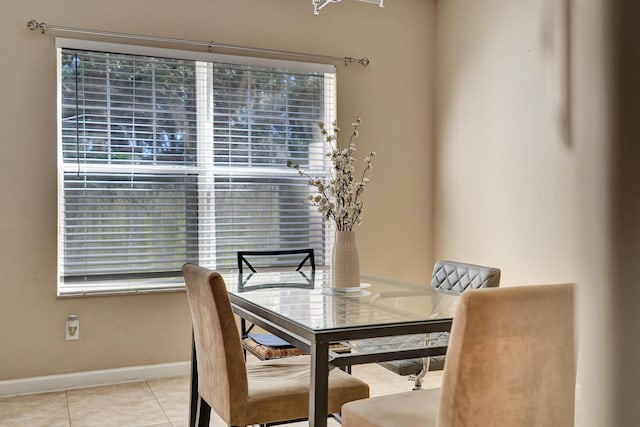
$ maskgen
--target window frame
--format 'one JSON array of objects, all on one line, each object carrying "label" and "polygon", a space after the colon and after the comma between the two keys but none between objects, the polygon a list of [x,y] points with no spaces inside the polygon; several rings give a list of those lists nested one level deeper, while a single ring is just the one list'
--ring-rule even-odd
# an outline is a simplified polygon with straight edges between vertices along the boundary
[{"label": "window frame", "polygon": [[[210,53],[84,40],[63,38],[56,38],[57,72],[57,112],[58,202],[58,222],[57,297],[94,295],[181,291],[185,289],[181,277],[163,277],[155,272],[154,277],[145,277],[145,273],[140,273],[138,279],[129,276],[124,280],[107,280],[96,282],[83,286],[80,278],[69,280],[63,278],[64,263],[65,213],[65,197],[64,176],[72,169],[68,161],[65,165],[63,149],[62,102],[62,49],[72,49],[196,61],[196,67],[213,67],[213,62],[283,69],[302,72],[317,72],[332,76],[331,88],[325,87],[324,99],[326,104],[324,122],[333,122],[336,117],[336,69],[334,65]],[[73,165],[73,172],[107,174],[117,169],[132,174],[146,172],[150,174],[176,172],[182,175],[194,175],[199,187],[201,185],[202,167],[213,167],[213,161],[202,162],[202,158],[213,154],[214,149],[213,124],[213,94],[213,87],[199,87],[203,82],[196,80],[197,162],[196,166],[158,165],[115,165],[89,164]],[[275,168],[262,167],[258,170],[248,171],[249,167],[240,167],[246,176],[247,172],[261,178],[267,175],[289,177],[297,175],[296,170],[286,171]],[[198,216],[215,210],[215,197],[198,198]],[[332,235],[332,227],[329,222],[325,222],[324,258],[329,261]],[[198,245],[202,245],[200,236],[206,234],[208,238],[215,238],[215,231],[211,231],[211,225],[206,225],[204,221],[197,221]],[[215,268],[215,255],[211,254],[212,258],[200,258],[199,263]],[[204,175],[205,180],[217,176],[218,172]]]}]

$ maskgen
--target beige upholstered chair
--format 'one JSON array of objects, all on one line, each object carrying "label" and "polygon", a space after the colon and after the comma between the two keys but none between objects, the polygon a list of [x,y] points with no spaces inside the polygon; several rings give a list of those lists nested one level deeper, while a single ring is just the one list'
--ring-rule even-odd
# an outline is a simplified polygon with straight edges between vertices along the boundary
[{"label": "beige upholstered chair", "polygon": [[351,402],[343,406],[343,427],[471,427],[475,426],[524,427],[569,427],[574,425],[574,406],[576,363],[574,336],[574,318],[573,285],[542,285],[471,290],[462,294],[454,318],[445,365],[442,388],[438,389],[414,391]]},{"label": "beige upholstered chair", "polygon": [[[223,278],[217,273],[202,267],[186,263],[183,270],[192,319],[198,368],[198,394],[229,426],[243,426],[306,418],[309,412],[309,357],[303,356],[273,361],[263,361],[245,364],[239,334]],[[337,369],[330,371],[329,384],[328,409],[330,413],[339,412],[341,405],[349,401],[369,397],[368,384]],[[198,425],[208,425],[209,411],[201,410]]]}]

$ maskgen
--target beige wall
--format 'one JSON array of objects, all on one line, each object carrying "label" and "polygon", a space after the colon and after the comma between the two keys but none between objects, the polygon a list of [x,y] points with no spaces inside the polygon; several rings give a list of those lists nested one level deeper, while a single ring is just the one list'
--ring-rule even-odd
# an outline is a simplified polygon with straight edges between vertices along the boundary
[{"label": "beige wall", "polygon": [[[353,1],[327,7],[320,16],[312,16],[311,2],[306,0],[109,0],[18,0],[4,2],[0,16],[0,130],[0,272],[0,380],[88,370],[188,360],[191,327],[184,293],[149,295],[56,299],[56,69],[53,37],[26,30],[26,21],[34,19],[57,25],[228,43],[344,56],[368,56],[372,61],[369,67],[337,65],[339,122],[349,124],[358,113],[363,117],[360,142],[360,154],[372,148],[378,152],[359,239],[363,270],[404,279],[420,279],[431,267],[431,225],[432,77],[434,36],[434,2],[421,0],[394,1],[383,9]],[[63,332],[65,318],[74,312],[81,319],[81,340],[66,343]]]},{"label": "beige wall", "polygon": [[576,281],[576,236],[575,148],[571,143],[568,129],[566,21],[562,1],[542,0],[448,0],[438,2],[436,17],[435,189],[434,214],[435,256],[501,267],[503,285]]},{"label": "beige wall", "polygon": [[[577,281],[579,351],[578,360],[579,401],[576,425],[592,427],[640,425],[640,407],[637,403],[640,350],[640,312],[637,307],[640,296],[638,254],[640,250],[640,147],[638,143],[640,102],[640,4],[623,0],[515,0],[484,0],[480,1],[446,0],[437,2],[436,60],[435,181],[435,257],[461,258],[502,266],[505,285],[536,282]],[[569,34],[570,50],[563,42]]]}]

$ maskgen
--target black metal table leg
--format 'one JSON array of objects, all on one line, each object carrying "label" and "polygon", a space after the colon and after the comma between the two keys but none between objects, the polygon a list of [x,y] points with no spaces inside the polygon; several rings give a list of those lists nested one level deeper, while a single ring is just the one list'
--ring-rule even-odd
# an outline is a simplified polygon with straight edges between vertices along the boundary
[{"label": "black metal table leg", "polygon": [[311,348],[311,361],[309,407],[310,408],[309,423],[309,427],[327,427],[328,400],[328,388],[329,358],[328,353],[329,347],[329,343],[312,343]]}]

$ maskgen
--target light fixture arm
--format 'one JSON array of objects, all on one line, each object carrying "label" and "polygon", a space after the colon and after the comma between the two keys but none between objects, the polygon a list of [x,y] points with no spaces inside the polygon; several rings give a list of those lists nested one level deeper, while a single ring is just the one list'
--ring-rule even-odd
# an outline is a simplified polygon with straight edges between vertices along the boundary
[{"label": "light fixture arm", "polygon": [[313,11],[314,15],[319,15],[320,11],[326,6],[331,3],[334,3],[342,1],[340,0],[312,0],[313,6]]},{"label": "light fixture arm", "polygon": [[[318,15],[323,8],[329,4],[334,3],[338,3],[343,0],[312,0],[313,7],[313,11],[314,15]],[[357,0],[366,3],[376,4],[380,7],[384,7],[384,0]]]}]

